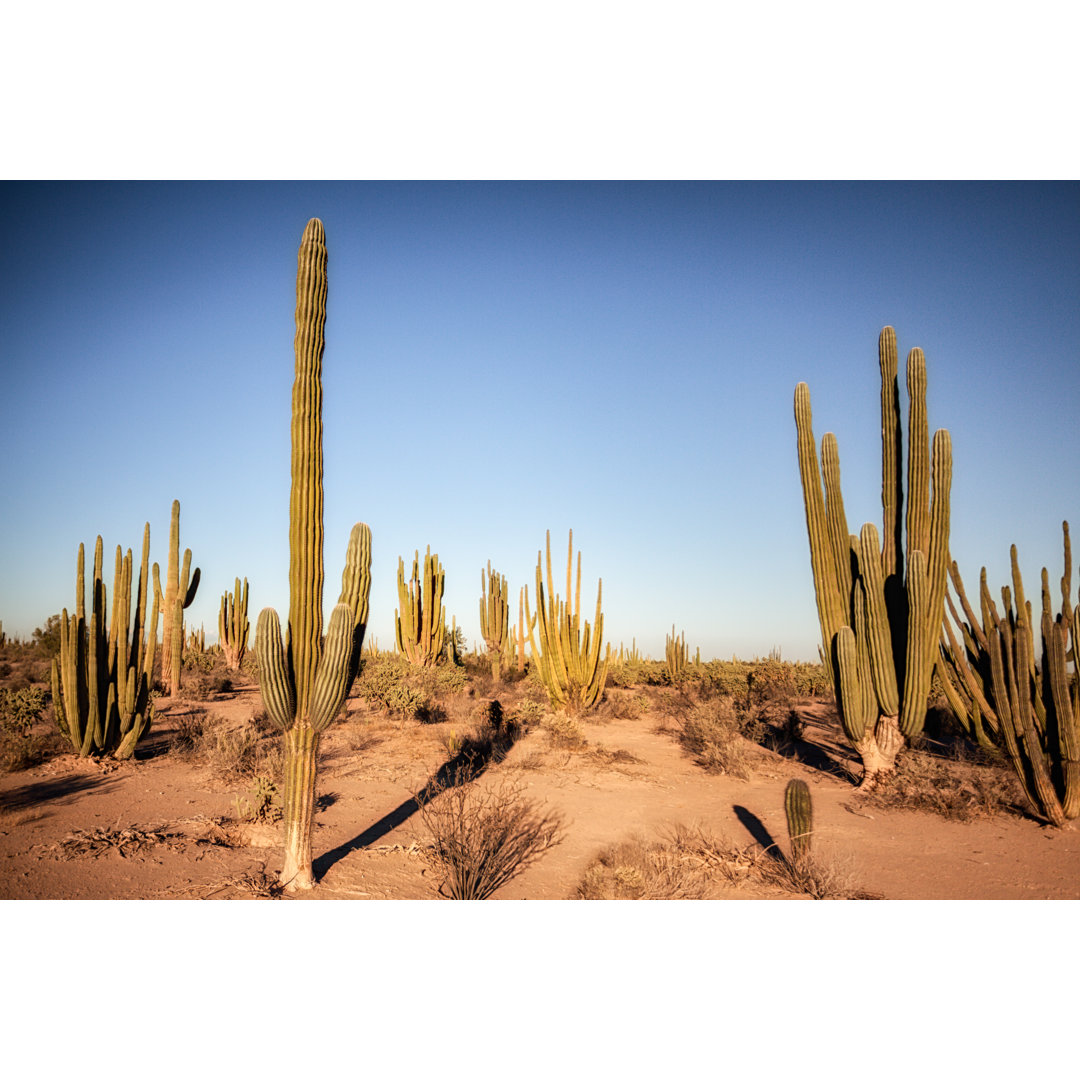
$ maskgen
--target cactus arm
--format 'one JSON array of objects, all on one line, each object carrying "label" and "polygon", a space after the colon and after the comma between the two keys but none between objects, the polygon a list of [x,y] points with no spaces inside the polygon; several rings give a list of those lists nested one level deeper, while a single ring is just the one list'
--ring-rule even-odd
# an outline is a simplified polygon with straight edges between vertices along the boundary
[{"label": "cactus arm", "polygon": [[900,712],[899,696],[890,625],[886,608],[882,564],[876,527],[871,523],[866,523],[862,528],[859,539],[859,569],[866,605],[866,628],[873,685],[882,715],[895,716]]},{"label": "cactus arm", "polygon": [[792,863],[797,866],[811,857],[811,841],[813,830],[813,820],[811,796],[808,785],[802,779],[792,779],[785,788],[785,813],[792,853]]},{"label": "cactus arm", "polygon": [[348,604],[338,604],[333,609],[327,630],[326,638],[310,702],[310,725],[317,733],[325,729],[337,714],[345,700],[352,679],[352,656],[355,638],[354,613]]},{"label": "cactus arm", "polygon": [[269,717],[282,731],[288,731],[294,724],[297,714],[297,707],[294,682],[283,643],[279,618],[274,608],[265,608],[260,612],[256,626],[255,649],[259,671],[260,690]]},{"label": "cactus arm", "polygon": [[895,330],[891,327],[884,327],[879,336],[879,364],[881,375],[882,447],[882,477],[883,535],[882,566],[884,577],[902,576],[904,570],[901,529],[903,498],[902,463],[903,456],[898,383],[898,351]]}]

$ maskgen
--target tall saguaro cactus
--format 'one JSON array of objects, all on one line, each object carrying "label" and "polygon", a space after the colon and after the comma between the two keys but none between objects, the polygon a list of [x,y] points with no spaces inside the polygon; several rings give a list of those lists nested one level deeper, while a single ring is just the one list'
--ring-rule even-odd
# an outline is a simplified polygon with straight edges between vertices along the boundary
[{"label": "tall saguaro cactus", "polygon": [[529,637],[532,656],[553,706],[561,708],[571,717],[594,706],[599,700],[604,688],[610,655],[610,644],[601,657],[603,619],[601,608],[602,580],[598,581],[597,603],[593,626],[580,618],[581,556],[579,551],[575,592],[571,594],[573,558],[571,529],[568,546],[566,601],[554,593],[549,530],[546,535],[546,592],[541,574],[540,552],[536,571],[538,646],[532,630],[533,617],[529,611],[527,588],[524,597],[526,617],[530,623]]},{"label": "tall saguaro cactus", "polygon": [[148,522],[144,528],[143,548],[132,622],[132,552],[116,548],[111,620],[106,627],[107,593],[103,578],[103,545],[100,535],[96,541],[92,582],[91,617],[87,623],[85,597],[85,549],[80,543],[77,562],[76,611],[70,618],[66,608],[61,615],[61,652],[51,665],[53,703],[59,728],[80,756],[102,753],[121,759],[130,758],[139,739],[149,731],[153,710],[150,693],[156,643],[159,598],[155,595],[150,622],[146,623],[146,606],[149,583],[149,553],[150,531]]},{"label": "tall saguaro cactus", "polygon": [[332,611],[324,641],[322,619],[323,559],[323,522],[321,380],[327,289],[327,251],[323,224],[313,217],[306,226],[298,254],[294,384],[292,389],[290,528],[290,604],[287,635],[283,644],[279,616],[273,608],[263,608],[257,620],[255,644],[262,696],[270,719],[283,731],[286,761],[284,804],[285,856],[281,880],[287,891],[310,889],[314,884],[310,836],[313,817],[319,736],[339,712],[358,669],[367,621],[370,586],[371,532],[367,525],[357,522],[350,532],[339,600]]},{"label": "tall saguaro cactus", "polygon": [[428,545],[423,566],[423,577],[420,576],[419,553],[415,553],[411,577],[407,584],[404,577],[404,561],[400,558],[397,578],[400,606],[395,613],[396,646],[399,652],[404,653],[412,664],[428,667],[434,665],[442,650],[446,636],[445,609],[442,603],[445,575],[437,554],[433,556]]},{"label": "tall saguaro cactus", "polygon": [[944,428],[935,433],[931,451],[927,425],[925,359],[921,348],[912,349],[906,362],[909,399],[906,520],[901,520],[904,500],[896,335],[892,327],[884,327],[879,338],[882,422],[884,534],[880,543],[874,524],[866,523],[858,536],[849,535],[841,493],[839,459],[835,435],[828,433],[823,437],[820,475],[811,420],[809,388],[802,382],[795,389],[795,410],[799,461],[825,666],[832,681],[844,731],[860,755],[865,769],[860,788],[869,789],[893,772],[897,752],[923,727],[943,614],[948,554],[952,459],[950,435]]},{"label": "tall saguaro cactus", "polygon": [[172,505],[166,587],[162,592],[157,563],[154,567],[155,601],[160,604],[162,612],[162,681],[169,690],[170,695],[174,695],[180,690],[184,635],[183,612],[194,601],[200,578],[200,570],[197,566],[191,573],[191,550],[185,548],[181,572],[179,553],[179,528],[180,502],[175,499]]},{"label": "tall saguaro cactus", "polygon": [[248,609],[248,580],[244,579],[242,591],[239,577],[235,578],[234,592],[232,596],[227,592],[222,595],[219,613],[219,642],[228,667],[232,670],[239,670],[246,652],[249,634]]}]

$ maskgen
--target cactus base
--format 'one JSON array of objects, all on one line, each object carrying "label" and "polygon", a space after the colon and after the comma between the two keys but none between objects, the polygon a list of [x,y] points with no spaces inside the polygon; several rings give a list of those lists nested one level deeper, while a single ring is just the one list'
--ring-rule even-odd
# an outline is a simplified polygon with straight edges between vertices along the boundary
[{"label": "cactus base", "polygon": [[316,766],[319,738],[319,734],[306,722],[299,720],[284,735],[286,756],[285,767],[284,815],[285,827],[285,856],[280,881],[286,892],[310,890],[315,884],[312,867],[311,844],[311,827],[314,814]]},{"label": "cactus base", "polygon": [[899,728],[899,717],[895,716],[880,716],[873,730],[869,730],[853,744],[860,757],[863,767],[863,776],[856,790],[866,793],[885,784],[894,772],[896,758],[905,745],[905,739]]}]

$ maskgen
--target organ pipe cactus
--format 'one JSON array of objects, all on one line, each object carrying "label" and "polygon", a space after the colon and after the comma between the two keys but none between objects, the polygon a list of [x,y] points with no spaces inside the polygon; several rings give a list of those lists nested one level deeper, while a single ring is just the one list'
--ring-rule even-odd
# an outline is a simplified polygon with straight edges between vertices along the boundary
[{"label": "organ pipe cactus", "polygon": [[980,574],[981,625],[970,606],[956,564],[952,566],[952,581],[967,622],[949,604],[961,636],[958,642],[947,620],[943,622],[941,678],[949,703],[970,732],[988,742],[983,724],[1003,742],[1034,814],[1057,827],[1080,816],[1080,676],[1077,661],[1080,638],[1080,607],[1071,604],[1071,554],[1067,521],[1063,523],[1065,571],[1060,584],[1062,605],[1055,616],[1046,568],[1042,569],[1041,662],[1036,665],[1035,624],[1031,603],[1026,602],[1015,544],[1011,547],[1012,588],[1002,587],[1003,613],[998,610],[987,586],[985,567]]},{"label": "organ pipe cactus", "polygon": [[442,651],[446,634],[445,611],[442,602],[445,574],[437,555],[432,556],[428,545],[423,566],[423,576],[421,580],[418,550],[414,557],[411,578],[407,584],[404,577],[404,564],[400,556],[397,580],[400,606],[395,612],[396,645],[399,652],[404,653],[412,664],[423,666],[433,666]]},{"label": "organ pipe cactus", "polygon": [[792,865],[796,866],[807,863],[811,855],[811,844],[813,827],[811,794],[807,783],[800,779],[793,779],[787,785],[785,791],[785,813],[792,854]]},{"label": "organ pipe cactus", "polygon": [[880,544],[876,528],[868,522],[857,536],[849,535],[841,494],[839,459],[835,435],[828,433],[823,437],[820,475],[812,427],[809,390],[805,382],[796,386],[795,401],[798,453],[818,611],[823,641],[823,660],[832,682],[844,731],[861,756],[864,770],[860,788],[868,790],[892,773],[898,751],[923,727],[944,607],[948,545],[952,460],[950,434],[944,429],[935,432],[931,451],[927,428],[925,359],[921,349],[912,349],[907,360],[907,383],[909,395],[906,522],[902,519],[904,501],[896,336],[892,327],[884,327],[879,338],[879,358],[882,380],[883,502],[884,532]]},{"label": "organ pipe cactus", "polygon": [[491,658],[493,678],[499,679],[501,665],[509,665],[513,652],[509,611],[507,579],[493,571],[489,560],[486,573],[481,572],[480,629]]},{"label": "organ pipe cactus", "polygon": [[244,579],[242,590],[239,577],[235,578],[234,591],[232,596],[227,592],[222,595],[219,613],[219,642],[228,667],[232,670],[239,670],[245,655],[249,636],[248,607],[248,580]]},{"label": "organ pipe cactus", "polygon": [[[536,576],[537,611],[536,616],[537,636],[530,630],[529,637],[533,660],[553,706],[573,716],[594,706],[599,700],[604,688],[610,655],[610,644],[601,657],[603,618],[601,610],[602,580],[598,582],[597,602],[593,626],[580,618],[581,557],[578,553],[576,590],[571,594],[573,561],[572,530],[569,537],[567,571],[567,597],[565,601],[554,593],[549,530],[546,535],[546,591],[542,574],[539,552]],[[532,622],[526,589],[524,600],[526,617]]]},{"label": "organ pipe cactus", "polygon": [[666,661],[668,674],[673,682],[677,681],[684,673],[687,661],[687,652],[684,633],[676,637],[673,623],[671,635],[666,637]]},{"label": "organ pipe cactus", "polygon": [[525,607],[525,596],[527,589],[523,587],[519,592],[519,614],[518,623],[513,636],[513,644],[516,660],[517,671],[523,673],[525,669],[525,643],[531,635],[536,625],[536,614],[531,615],[526,630]]},{"label": "organ pipe cactus", "polygon": [[290,603],[287,634],[283,643],[279,616],[273,608],[262,609],[257,620],[255,645],[262,696],[270,720],[283,731],[285,751],[285,785],[284,800],[285,858],[280,880],[288,892],[314,886],[310,839],[315,800],[315,785],[320,735],[340,711],[358,669],[367,621],[370,586],[371,532],[366,524],[356,523],[350,533],[339,599],[331,614],[324,641],[322,616],[323,562],[323,519],[321,381],[327,289],[327,251],[323,224],[313,217],[306,226],[298,254],[294,384],[292,389],[290,525]]},{"label": "organ pipe cactus", "polygon": [[183,612],[194,601],[200,578],[200,568],[191,571],[191,550],[185,548],[181,571],[179,552],[179,525],[180,503],[175,499],[172,505],[166,585],[163,593],[156,563],[154,567],[154,580],[155,600],[160,606],[162,613],[161,679],[171,695],[176,695],[180,689],[184,635]]},{"label": "organ pipe cactus", "polygon": [[139,739],[150,730],[153,708],[150,696],[159,609],[156,593],[149,624],[145,621],[149,576],[149,550],[150,532],[148,522],[144,530],[143,548],[132,622],[132,553],[116,548],[111,619],[106,628],[107,593],[103,578],[103,547],[100,535],[95,546],[90,620],[86,615],[85,592],[85,549],[80,543],[77,561],[76,610],[72,617],[65,608],[60,620],[61,642],[59,657],[52,662],[51,675],[54,709],[60,731],[79,755],[110,754],[119,759],[130,758]]}]

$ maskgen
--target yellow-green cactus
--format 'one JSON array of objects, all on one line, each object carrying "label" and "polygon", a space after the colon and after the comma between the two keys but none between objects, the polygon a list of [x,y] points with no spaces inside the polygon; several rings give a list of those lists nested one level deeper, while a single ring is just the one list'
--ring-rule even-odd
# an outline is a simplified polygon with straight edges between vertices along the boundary
[{"label": "yellow-green cactus", "polygon": [[906,552],[901,550],[903,491],[896,334],[892,327],[884,328],[879,338],[883,446],[882,497],[885,530],[880,540],[873,524],[864,525],[858,537],[849,534],[841,495],[839,459],[835,437],[830,432],[823,437],[820,473],[812,428],[809,389],[801,382],[794,392],[799,461],[816,598],[823,642],[822,659],[831,678],[845,733],[860,754],[865,767],[861,787],[868,789],[893,772],[896,756],[907,739],[922,730],[944,607],[948,553],[952,458],[949,432],[936,431],[931,449],[927,426],[925,360],[921,349],[912,349],[908,357],[907,380],[909,395],[906,528]]},{"label": "yellow-green cactus", "polygon": [[172,504],[166,586],[162,591],[157,563],[154,567],[155,602],[159,604],[162,614],[161,679],[171,695],[176,695],[180,689],[184,635],[183,611],[194,601],[200,578],[200,568],[191,571],[191,550],[185,548],[181,572],[179,552],[179,526],[180,504],[177,499]]},{"label": "yellow-green cactus", "polygon": [[[536,622],[539,645],[530,628],[529,638],[533,660],[553,706],[573,716],[596,705],[604,691],[611,646],[601,655],[603,619],[601,610],[602,580],[598,582],[597,602],[593,626],[580,618],[581,558],[578,554],[576,590],[571,594],[573,562],[572,530],[569,537],[567,571],[567,600],[563,600],[554,592],[549,530],[546,535],[546,591],[539,552],[536,576],[537,604]],[[524,599],[526,617],[532,622],[526,589]]]},{"label": "yellow-green cactus", "polygon": [[486,573],[481,572],[480,627],[491,661],[493,677],[498,680],[502,666],[509,667],[513,657],[513,644],[511,631],[507,579],[492,570],[489,560]]},{"label": "yellow-green cactus", "polygon": [[437,554],[433,556],[428,545],[423,565],[423,575],[421,579],[418,550],[415,554],[411,579],[406,583],[404,576],[404,564],[400,556],[397,580],[400,606],[395,613],[396,646],[399,652],[404,653],[412,664],[423,666],[433,666],[442,652],[446,636],[445,609],[442,603],[445,575]]},{"label": "yellow-green cactus", "polygon": [[240,580],[237,576],[234,580],[234,591],[232,596],[227,592],[222,595],[219,613],[219,642],[228,667],[232,670],[239,670],[245,655],[249,638],[248,605],[248,580],[244,579],[242,590]]},{"label": "yellow-green cactus", "polygon": [[95,548],[90,621],[85,614],[85,547],[80,544],[77,562],[76,613],[69,617],[67,608],[61,613],[61,652],[51,665],[53,703],[59,729],[79,755],[109,754],[119,759],[130,758],[138,741],[149,731],[154,711],[150,695],[157,636],[158,604],[156,592],[149,625],[145,620],[148,589],[150,531],[148,522],[144,529],[142,559],[132,620],[132,553],[116,548],[111,619],[106,628],[107,593],[103,578],[103,543],[99,535]]},{"label": "yellow-green cactus", "polygon": [[283,731],[286,756],[284,805],[285,857],[280,880],[288,891],[313,887],[311,840],[319,736],[339,712],[358,669],[367,621],[370,586],[371,531],[364,523],[355,524],[350,534],[339,601],[332,611],[324,642],[322,620],[323,559],[323,523],[321,378],[327,291],[327,251],[323,224],[313,217],[306,226],[298,254],[294,384],[292,394],[290,524],[290,603],[288,632],[283,643],[279,617],[272,608],[265,608],[258,617],[255,643],[261,691],[269,718]]}]

